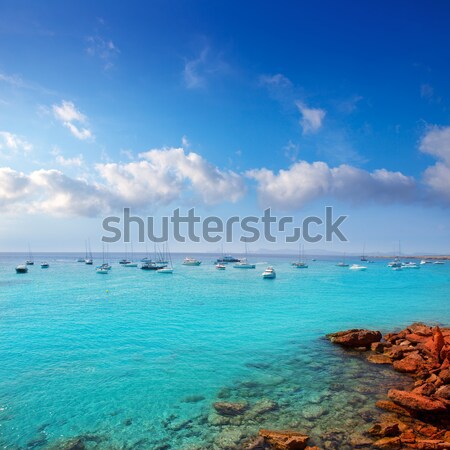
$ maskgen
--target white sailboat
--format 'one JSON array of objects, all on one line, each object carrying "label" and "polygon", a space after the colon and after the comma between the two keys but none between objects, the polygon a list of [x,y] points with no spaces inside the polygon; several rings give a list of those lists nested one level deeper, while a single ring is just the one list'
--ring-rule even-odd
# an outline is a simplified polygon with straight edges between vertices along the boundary
[{"label": "white sailboat", "polygon": [[30,244],[28,242],[28,260],[26,261],[26,265],[34,265],[34,261],[33,256],[31,250]]},{"label": "white sailboat", "polygon": [[239,262],[235,263],[233,267],[235,268],[242,269],[255,269],[256,267],[256,265],[248,262],[247,255],[247,246],[245,242],[245,258],[240,259]]},{"label": "white sailboat", "polygon": [[138,263],[134,262],[133,263],[134,256],[133,251],[133,247],[132,243],[130,243],[131,249],[131,260],[124,263],[122,263],[123,267],[130,268],[134,268],[138,267]]},{"label": "white sailboat", "polygon": [[[167,266],[161,267],[157,269],[157,273],[166,274],[172,274],[174,270],[171,257],[168,246],[168,243],[166,243],[166,249],[165,253],[161,259],[163,260],[167,260]],[[163,248],[163,254],[164,252],[164,246]]]},{"label": "white sailboat", "polygon": [[338,262],[336,265],[338,267],[349,267],[349,265],[350,264],[346,263],[346,254],[344,253],[343,257],[343,261]]},{"label": "white sailboat", "polygon": [[350,270],[359,271],[363,271],[367,270],[367,267],[365,266],[360,265],[356,264],[351,264],[353,265],[349,267]]},{"label": "white sailboat", "polygon": [[92,265],[93,263],[92,253],[91,249],[90,240],[89,240],[85,242],[86,246],[86,251],[85,264],[88,265]]}]

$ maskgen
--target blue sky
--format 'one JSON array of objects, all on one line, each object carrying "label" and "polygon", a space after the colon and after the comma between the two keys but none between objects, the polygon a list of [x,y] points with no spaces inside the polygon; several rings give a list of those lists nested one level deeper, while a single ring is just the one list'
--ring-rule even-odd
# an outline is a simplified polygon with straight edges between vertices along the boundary
[{"label": "blue sky", "polygon": [[[141,215],[164,215],[176,207],[196,207],[200,213],[222,216],[260,214],[265,206],[301,218],[309,214],[323,215],[324,205],[333,205],[337,213],[350,215],[345,227],[350,243],[317,244],[317,248],[358,252],[365,241],[369,251],[391,251],[400,238],[405,252],[450,252],[450,122],[449,117],[450,39],[448,35],[449,2],[249,2],[166,1],[137,2],[0,1],[0,251],[24,250],[29,240],[36,250],[82,249],[87,236],[97,245],[103,217],[129,205]],[[203,243],[196,246],[175,246],[175,250],[216,250]],[[263,241],[253,249],[272,247]],[[241,243],[229,247],[239,251]]]}]

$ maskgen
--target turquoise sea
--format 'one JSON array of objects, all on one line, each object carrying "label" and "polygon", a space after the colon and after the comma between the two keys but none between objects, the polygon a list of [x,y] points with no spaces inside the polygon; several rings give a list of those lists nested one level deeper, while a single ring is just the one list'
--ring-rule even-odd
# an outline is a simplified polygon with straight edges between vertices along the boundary
[{"label": "turquoise sea", "polygon": [[[76,255],[48,254],[35,256],[36,265],[23,275],[15,275],[14,268],[25,256],[0,255],[0,447],[8,449],[43,449],[57,445],[65,439],[82,436],[88,449],[237,449],[243,438],[256,432],[260,427],[297,429],[311,434],[313,443],[336,449],[352,448],[352,441],[378,415],[373,403],[390,387],[410,383],[408,378],[392,372],[390,368],[366,364],[363,356],[351,356],[322,338],[326,333],[354,327],[367,327],[387,332],[417,321],[450,324],[450,264],[422,266],[420,270],[392,271],[386,267],[386,260],[370,264],[366,272],[355,272],[335,266],[336,260],[322,257],[303,270],[290,267],[292,257],[254,256],[256,270],[215,269],[212,255],[194,255],[203,261],[200,267],[181,266],[181,256],[175,256],[175,271],[171,276],[118,266],[119,254],[109,260],[114,267],[108,275],[98,275],[92,266],[74,262]],[[248,411],[244,417],[230,419],[215,415],[212,405],[215,401],[248,401]],[[269,263],[278,271],[276,280],[263,280],[260,275]],[[51,263],[49,270],[40,269],[41,258]]]}]

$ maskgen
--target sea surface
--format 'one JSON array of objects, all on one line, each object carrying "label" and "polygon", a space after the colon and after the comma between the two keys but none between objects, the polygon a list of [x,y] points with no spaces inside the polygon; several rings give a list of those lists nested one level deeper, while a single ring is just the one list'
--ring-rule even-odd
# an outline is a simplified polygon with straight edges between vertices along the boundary
[{"label": "sea surface", "polygon": [[[200,267],[181,266],[182,255],[174,255],[175,272],[171,275],[121,267],[117,262],[122,255],[111,255],[112,269],[108,275],[97,275],[94,267],[75,262],[76,255],[53,254],[35,255],[36,264],[24,275],[15,274],[14,267],[26,257],[2,254],[0,258],[0,447],[7,449],[36,449],[57,448],[65,440],[81,436],[89,449],[232,449],[261,428],[293,428],[311,435],[312,443],[338,449],[353,448],[352,439],[364,439],[363,432],[380,413],[374,406],[376,399],[383,398],[388,387],[409,384],[409,378],[395,373],[388,367],[367,364],[362,355],[346,352],[323,339],[326,333],[356,327],[366,327],[386,332],[401,328],[415,321],[450,324],[450,264],[422,266],[420,270],[391,271],[381,260],[369,265],[364,273],[334,266],[338,260],[324,257],[309,263],[309,269],[296,269],[291,266],[292,256],[252,256],[256,270],[238,270],[229,265],[225,271],[216,270],[213,264],[214,255],[194,255],[203,261]],[[212,404],[218,401],[243,401],[249,404],[245,416],[231,419],[216,415]],[[278,271],[276,280],[262,280],[261,273],[270,264]],[[40,269],[41,258],[50,262],[50,269]]]}]

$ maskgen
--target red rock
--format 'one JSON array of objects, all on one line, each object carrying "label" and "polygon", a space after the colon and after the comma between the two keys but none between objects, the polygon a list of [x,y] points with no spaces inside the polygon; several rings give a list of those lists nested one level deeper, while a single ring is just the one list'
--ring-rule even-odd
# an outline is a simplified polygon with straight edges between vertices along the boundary
[{"label": "red rock", "polygon": [[422,323],[414,323],[408,327],[408,330],[412,333],[419,335],[426,336],[432,336],[433,333],[432,328]]},{"label": "red rock", "polygon": [[416,439],[416,437],[413,431],[414,430],[408,429],[410,430],[407,430],[400,435],[401,442],[404,443],[414,443]]},{"label": "red rock", "polygon": [[364,347],[369,347],[372,343],[381,341],[382,336],[379,331],[374,331],[362,329],[353,329],[345,331],[331,334],[327,336],[333,344],[334,343],[339,344],[343,346],[351,348]]},{"label": "red rock", "polygon": [[382,353],[384,352],[386,348],[388,348],[392,347],[392,344],[387,342],[376,342],[371,344],[371,350],[374,352],[378,353]]},{"label": "red rock", "polygon": [[415,448],[422,450],[434,450],[448,448],[450,447],[441,446],[442,442],[441,440],[423,440],[417,439],[419,440],[416,440],[417,447]]},{"label": "red rock", "polygon": [[441,351],[445,344],[444,338],[439,326],[436,326],[434,330],[432,338],[425,344],[426,348],[428,349],[432,357],[440,361],[440,355]]},{"label": "red rock", "polygon": [[391,358],[389,356],[382,354],[372,354],[367,357],[367,360],[372,363],[377,364],[391,364],[392,362]]},{"label": "red rock", "polygon": [[260,429],[258,434],[275,450],[303,450],[306,448],[309,437],[308,436],[298,432],[289,430],[277,431],[274,430]]},{"label": "red rock", "polygon": [[446,384],[450,384],[450,369],[444,369],[439,372],[439,377],[445,385]]},{"label": "red rock", "polygon": [[408,409],[421,412],[433,413],[437,413],[445,411],[446,409],[445,405],[439,400],[432,399],[428,397],[405,391],[391,389],[388,393],[388,397],[397,404]]},{"label": "red rock", "polygon": [[417,372],[424,362],[423,358],[417,353],[413,353],[408,355],[404,358],[396,361],[394,361],[393,365],[394,369],[400,372],[407,373],[413,373]]},{"label": "red rock", "polygon": [[385,449],[399,449],[403,446],[399,437],[386,437],[381,439],[374,442],[373,445],[378,448]]},{"label": "red rock", "polygon": [[413,333],[412,334],[408,334],[406,335],[406,339],[412,343],[416,343],[414,344],[420,343],[424,343],[428,342],[428,337],[426,336],[421,335]]},{"label": "red rock", "polygon": [[400,431],[398,423],[394,422],[382,422],[373,425],[368,431],[368,433],[375,436],[391,437],[400,436]]},{"label": "red rock", "polygon": [[444,385],[440,387],[439,387],[435,393],[434,395],[440,399],[450,400],[450,385]]},{"label": "red rock", "polygon": [[380,400],[376,402],[376,406],[381,409],[395,413],[404,416],[411,416],[411,412],[406,409],[396,404],[391,401],[385,400]]},{"label": "red rock", "polygon": [[446,343],[441,350],[440,355],[440,360],[443,361],[444,361],[450,358],[450,344],[448,343]]},{"label": "red rock", "polygon": [[426,396],[430,396],[431,395],[435,392],[436,388],[434,384],[430,383],[423,383],[422,385],[412,390],[413,393]]}]

